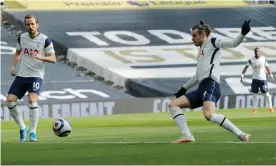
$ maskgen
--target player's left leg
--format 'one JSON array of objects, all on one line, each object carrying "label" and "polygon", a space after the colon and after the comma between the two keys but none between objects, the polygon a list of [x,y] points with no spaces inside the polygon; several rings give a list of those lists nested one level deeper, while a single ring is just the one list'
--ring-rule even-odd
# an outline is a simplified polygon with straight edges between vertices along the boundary
[{"label": "player's left leg", "polygon": [[220,86],[215,80],[213,84],[209,90],[205,91],[206,92],[204,96],[203,97],[203,110],[204,116],[207,120],[217,124],[224,128],[225,129],[235,134],[240,140],[244,141],[248,141],[251,135],[243,132],[236,126],[227,118],[224,115],[216,113],[216,104],[220,97]]},{"label": "player's left leg", "polygon": [[268,93],[268,88],[267,81],[263,81],[262,83],[262,87],[261,85],[260,89],[265,98],[268,105],[269,109],[270,112],[274,112],[274,110],[272,104],[271,96],[269,92]]},{"label": "player's left leg", "polygon": [[269,92],[265,92],[267,93],[264,93],[266,100],[267,103],[269,107],[269,111],[271,112],[275,112],[272,105],[272,101],[271,96]]},{"label": "player's left leg", "polygon": [[38,99],[39,95],[43,80],[39,78],[30,78],[29,87],[28,92],[29,90],[28,100],[29,98],[29,107],[30,125],[30,141],[36,141],[37,139],[36,133],[39,117],[39,112]]},{"label": "player's left leg", "polygon": [[[198,88],[198,89],[187,93],[183,96],[172,100],[168,106],[169,108],[169,110],[174,120],[180,129],[181,131],[181,135],[180,139],[175,140],[174,143],[181,143],[194,142],[195,140],[194,136],[191,133],[187,124],[187,119],[181,109],[184,108],[189,108],[194,109],[202,106],[202,97],[200,92],[198,90],[201,88]],[[204,86],[205,82],[201,82],[199,86],[200,87]]]},{"label": "player's left leg", "polygon": [[18,125],[19,126],[20,140],[21,142],[25,142],[27,135],[29,129],[24,122],[23,114],[18,105],[17,106],[17,101],[18,99],[22,99],[27,91],[28,87],[24,85],[26,84],[25,79],[25,78],[17,76],[11,86],[8,93],[6,101],[9,111],[10,109],[10,114],[15,121]]}]

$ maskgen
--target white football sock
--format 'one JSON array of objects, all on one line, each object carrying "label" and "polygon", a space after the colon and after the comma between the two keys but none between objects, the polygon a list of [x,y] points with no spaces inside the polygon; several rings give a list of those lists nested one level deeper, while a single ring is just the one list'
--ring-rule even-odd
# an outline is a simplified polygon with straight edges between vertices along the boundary
[{"label": "white football sock", "polygon": [[33,104],[29,104],[29,112],[30,110],[29,114],[30,118],[30,123],[31,127],[30,129],[30,133],[32,132],[36,133],[37,126],[39,117],[39,110],[38,103],[31,103]]},{"label": "white football sock", "polygon": [[238,136],[240,136],[243,132],[226,118],[224,115],[218,114],[216,114],[216,113],[212,115],[210,119],[211,122],[216,123],[223,127],[225,129],[233,133]]},{"label": "white football sock", "polygon": [[268,91],[267,93],[266,91],[265,95],[266,101],[269,107],[270,108],[274,108],[272,106],[272,102],[271,97]]},{"label": "white football sock", "polygon": [[174,108],[169,108],[171,114],[175,122],[180,129],[181,130],[181,134],[189,136],[193,136],[192,135],[189,129],[187,124],[187,120],[183,113],[183,111],[178,107],[172,107]]},{"label": "white football sock", "polygon": [[253,93],[252,101],[253,109],[257,109],[258,103],[258,95],[259,94]]},{"label": "white football sock", "polygon": [[23,119],[22,115],[17,105],[16,106],[16,102],[8,102],[7,105],[10,111],[10,114],[15,121],[18,125],[21,131],[22,130],[26,128],[26,126]]}]

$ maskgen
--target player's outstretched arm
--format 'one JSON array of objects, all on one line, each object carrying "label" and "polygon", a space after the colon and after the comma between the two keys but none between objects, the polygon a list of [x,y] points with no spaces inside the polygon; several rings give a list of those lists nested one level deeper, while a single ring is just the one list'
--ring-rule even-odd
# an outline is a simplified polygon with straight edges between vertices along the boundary
[{"label": "player's outstretched arm", "polygon": [[174,94],[177,98],[178,98],[186,94],[187,90],[191,88],[197,84],[198,82],[197,75],[194,75],[191,79],[178,90],[179,91]]},{"label": "player's outstretched arm", "polygon": [[239,34],[236,38],[229,40],[215,39],[217,38],[212,39],[215,41],[213,42],[215,47],[218,48],[232,48],[236,47],[242,42],[244,38],[251,29],[249,24],[250,22],[250,20],[247,21],[246,20],[242,26],[241,33],[242,34]]}]

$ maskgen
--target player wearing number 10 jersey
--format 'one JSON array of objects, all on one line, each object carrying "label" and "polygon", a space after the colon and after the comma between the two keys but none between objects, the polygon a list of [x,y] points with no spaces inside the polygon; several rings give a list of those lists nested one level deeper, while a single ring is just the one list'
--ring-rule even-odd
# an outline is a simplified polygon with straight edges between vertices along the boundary
[{"label": "player wearing number 10 jersey", "polygon": [[[26,15],[24,19],[25,26],[28,32],[23,33],[17,37],[17,43],[16,52],[12,59],[12,64],[10,70],[10,74],[16,77],[9,90],[6,102],[9,109],[11,115],[20,128],[20,141],[25,142],[29,129],[25,124],[23,120],[22,113],[17,105],[17,100],[22,98],[28,91],[28,95],[30,122],[30,141],[37,141],[36,130],[38,122],[39,115],[38,98],[43,81],[45,72],[45,62],[56,63],[56,58],[55,53],[53,45],[51,41],[47,36],[43,34],[38,31],[39,24],[38,17],[31,15]],[[15,74],[16,63],[17,64],[20,59],[20,65],[18,73]]]}]

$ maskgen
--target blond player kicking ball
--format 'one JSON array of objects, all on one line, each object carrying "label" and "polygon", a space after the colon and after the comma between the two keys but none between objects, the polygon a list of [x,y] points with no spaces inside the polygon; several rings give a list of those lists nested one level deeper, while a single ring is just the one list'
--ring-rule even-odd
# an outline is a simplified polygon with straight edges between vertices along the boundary
[{"label": "blond player kicking ball", "polygon": [[[37,141],[36,131],[39,117],[39,113],[38,98],[40,90],[42,86],[45,72],[45,62],[56,63],[56,58],[55,53],[53,45],[51,41],[47,36],[42,33],[38,31],[39,24],[38,17],[31,15],[25,15],[24,21],[27,32],[23,33],[18,37],[17,42],[16,52],[12,59],[12,65],[11,63],[10,73],[12,76],[16,76],[14,81],[10,87],[6,101],[8,107],[11,115],[15,121],[18,125],[20,130],[20,141],[25,142],[28,132],[29,131],[30,141]],[[30,116],[30,131],[26,125],[23,120],[22,113],[17,105],[17,100],[22,98],[28,91],[28,97]],[[17,74],[15,74],[15,69],[17,64],[20,59],[20,66],[19,70]]]},{"label": "blond player kicking ball", "polygon": [[251,88],[250,90],[252,94],[253,92],[252,104],[253,102],[253,108],[252,112],[255,113],[257,112],[258,99],[257,99],[259,91],[260,90],[261,92],[265,97],[269,107],[269,111],[272,112],[274,112],[273,105],[272,107],[272,102],[270,94],[268,91],[268,86],[267,84],[266,71],[268,74],[272,79],[274,83],[276,83],[275,79],[268,65],[268,63],[265,57],[260,54],[260,47],[259,49],[258,47],[254,49],[254,57],[251,58],[247,63],[242,72],[241,78],[241,82],[243,82],[244,75],[246,72],[249,66],[251,66],[253,71],[252,78]]},{"label": "blond player kicking ball", "polygon": [[[195,140],[187,125],[187,120],[182,111],[181,108],[189,108],[194,109],[203,106],[203,110],[204,116],[207,120],[211,122],[219,125],[225,129],[235,134],[240,140],[244,141],[248,141],[251,135],[242,131],[236,126],[227,118],[223,115],[216,112],[216,105],[221,96],[220,81],[220,71],[222,70],[220,67],[220,57],[222,56],[221,49],[224,48],[233,48],[238,46],[243,40],[245,36],[251,29],[249,25],[250,20],[245,22],[242,26],[241,33],[235,38],[231,40],[224,40],[210,36],[211,30],[209,25],[205,24],[201,21],[199,25],[195,25],[192,29],[192,40],[195,46],[199,47],[197,62],[196,74],[182,87],[175,94],[176,98],[172,100],[169,106],[169,110],[174,120],[181,131],[182,136],[178,139],[173,142],[178,143],[182,143],[191,142],[195,141]],[[186,94],[188,89],[198,84],[198,88],[197,89]]]}]

